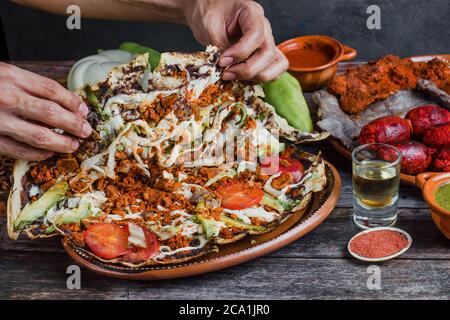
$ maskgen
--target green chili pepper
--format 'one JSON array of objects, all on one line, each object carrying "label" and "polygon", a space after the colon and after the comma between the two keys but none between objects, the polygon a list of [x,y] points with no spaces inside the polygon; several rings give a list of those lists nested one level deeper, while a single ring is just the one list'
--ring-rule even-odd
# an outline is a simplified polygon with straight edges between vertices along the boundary
[{"label": "green chili pepper", "polygon": [[243,125],[247,117],[247,112],[244,105],[240,102],[236,102],[232,109],[225,118],[224,120],[228,120],[234,113],[238,108],[240,111],[240,118],[236,125],[240,126]]},{"label": "green chili pepper", "polygon": [[160,60],[161,53],[153,49],[139,44],[134,42],[125,42],[120,45],[118,49],[121,50],[126,51],[133,54],[139,54],[148,53],[148,58],[151,68],[152,72],[158,65]]},{"label": "green chili pepper", "polygon": [[87,99],[89,103],[96,111],[99,115],[102,113],[102,107],[97,97],[92,89],[89,85],[85,85],[84,89],[86,96]]},{"label": "green chili pepper", "polygon": [[275,108],[277,114],[286,119],[291,126],[301,131],[311,132],[313,129],[313,124],[310,115],[309,110],[300,85],[296,78],[291,75],[287,72],[285,72],[277,79],[263,84],[263,88],[265,95],[265,100]]},{"label": "green chili pepper", "polygon": [[240,112],[240,119],[238,123],[237,122],[238,126],[242,126],[245,122],[247,118],[247,112],[244,105],[240,104],[239,106]]}]

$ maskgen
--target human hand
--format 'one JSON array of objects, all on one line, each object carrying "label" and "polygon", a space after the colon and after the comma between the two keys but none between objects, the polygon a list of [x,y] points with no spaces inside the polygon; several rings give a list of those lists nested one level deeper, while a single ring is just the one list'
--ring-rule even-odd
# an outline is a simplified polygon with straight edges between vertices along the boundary
[{"label": "human hand", "polygon": [[248,80],[252,79],[265,82],[275,79],[288,68],[288,60],[276,46],[269,21],[265,18],[263,8],[258,3],[248,0],[193,0],[186,1],[184,10],[187,23],[193,32],[197,40],[204,45],[211,44],[223,49],[219,63],[223,67],[228,67],[223,74],[223,80],[232,80],[237,79]]},{"label": "human hand", "polygon": [[[53,152],[72,153],[79,147],[79,142],[76,137],[81,138],[87,138],[93,130],[85,119],[89,111],[88,107],[84,104],[80,97],[65,89],[55,81],[5,63],[0,63],[0,154],[18,159],[33,160],[43,160],[52,156]],[[49,128],[59,128],[74,136],[57,133]]]}]

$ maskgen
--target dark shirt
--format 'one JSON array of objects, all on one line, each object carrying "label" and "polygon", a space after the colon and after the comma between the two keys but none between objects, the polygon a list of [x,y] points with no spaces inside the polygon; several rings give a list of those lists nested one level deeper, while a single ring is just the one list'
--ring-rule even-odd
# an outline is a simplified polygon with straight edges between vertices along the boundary
[{"label": "dark shirt", "polygon": [[9,57],[4,33],[2,20],[0,15],[0,60],[9,60]]}]

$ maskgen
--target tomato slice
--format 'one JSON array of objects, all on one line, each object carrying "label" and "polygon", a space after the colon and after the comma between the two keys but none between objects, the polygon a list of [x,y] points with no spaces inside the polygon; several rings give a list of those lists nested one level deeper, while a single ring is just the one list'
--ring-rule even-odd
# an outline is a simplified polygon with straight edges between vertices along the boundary
[{"label": "tomato slice", "polygon": [[219,186],[215,191],[222,197],[222,207],[233,210],[239,210],[251,207],[259,203],[264,195],[263,191],[259,188],[254,186],[250,186],[244,182],[240,181],[230,181],[226,183]]},{"label": "tomato slice", "polygon": [[304,171],[304,167],[302,163],[298,160],[290,157],[274,155],[273,156],[261,159],[260,161],[260,165],[262,169],[262,173],[269,175],[273,175],[279,172],[286,173],[291,173],[294,178],[294,182],[300,181],[303,175]]},{"label": "tomato slice", "polygon": [[101,258],[108,259],[112,259],[125,254],[129,252],[128,243],[128,232],[126,229],[110,223],[95,223],[90,226],[83,234],[86,243],[95,255]]},{"label": "tomato slice", "polygon": [[143,262],[149,259],[159,253],[159,244],[154,233],[145,228],[142,228],[144,232],[146,240],[146,248],[139,247],[135,246],[131,249],[129,253],[128,253],[123,256],[123,260],[135,263]]}]

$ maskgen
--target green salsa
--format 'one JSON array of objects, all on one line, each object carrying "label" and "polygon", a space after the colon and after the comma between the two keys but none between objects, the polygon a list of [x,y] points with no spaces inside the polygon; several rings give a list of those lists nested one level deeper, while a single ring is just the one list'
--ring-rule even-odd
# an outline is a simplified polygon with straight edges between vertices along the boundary
[{"label": "green salsa", "polygon": [[435,194],[435,198],[437,203],[443,208],[448,211],[450,211],[450,183],[444,185],[439,187]]}]

